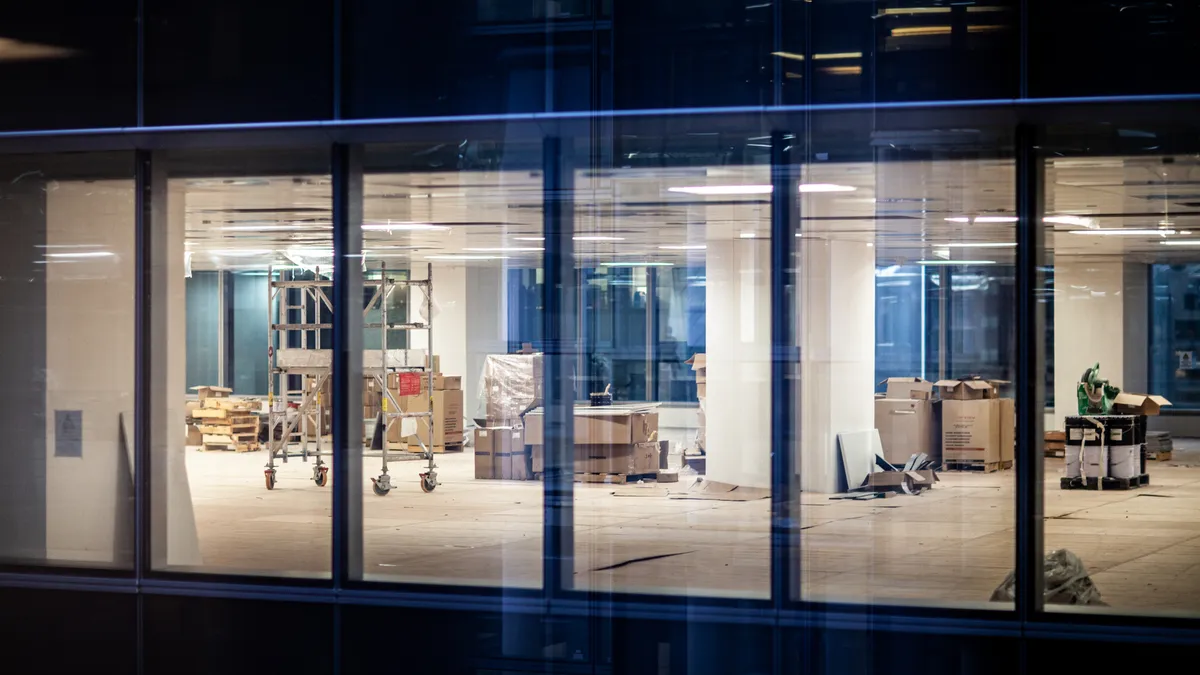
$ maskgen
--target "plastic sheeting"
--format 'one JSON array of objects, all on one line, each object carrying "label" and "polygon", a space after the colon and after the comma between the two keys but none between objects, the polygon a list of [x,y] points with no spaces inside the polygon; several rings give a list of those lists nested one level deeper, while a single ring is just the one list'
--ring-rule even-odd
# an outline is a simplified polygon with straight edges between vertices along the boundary
[{"label": "plastic sheeting", "polygon": [[[1098,590],[1088,575],[1086,568],[1079,557],[1067,549],[1058,549],[1046,555],[1044,561],[1045,586],[1044,593],[1044,602],[1048,604],[1104,605]],[[1015,601],[1015,572],[1010,572],[1002,583],[991,595],[991,601]]]},{"label": "plastic sheeting", "polygon": [[524,413],[542,404],[542,386],[543,374],[541,354],[493,354],[486,357],[480,382],[479,395],[489,426],[501,426],[520,425]]}]

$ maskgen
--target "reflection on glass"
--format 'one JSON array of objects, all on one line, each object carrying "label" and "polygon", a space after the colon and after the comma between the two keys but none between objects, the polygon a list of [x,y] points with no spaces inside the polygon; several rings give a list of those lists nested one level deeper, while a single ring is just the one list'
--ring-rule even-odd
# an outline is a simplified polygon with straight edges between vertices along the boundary
[{"label": "reflection on glass", "polygon": [[5,315],[0,367],[9,383],[0,397],[0,420],[7,439],[4,468],[0,478],[0,561],[19,564],[130,568],[133,563],[133,460],[136,276],[133,163],[129,154],[65,156],[7,157],[0,164],[0,227],[5,237],[0,252],[0,303]]},{"label": "reflection on glass", "polygon": [[800,280],[797,341],[801,352],[798,427],[801,592],[804,599],[842,602],[969,606],[1011,610],[1011,603],[987,602],[1014,564],[1014,392],[1010,386],[1015,358],[1013,164],[1004,159],[924,160],[899,150],[870,163],[814,163],[803,166],[802,184],[846,186],[842,191],[803,189],[796,235]]},{"label": "reflection on glass", "polygon": [[160,366],[154,369],[152,484],[153,567],[172,571],[317,577],[329,575],[331,552],[329,469],[331,444],[329,383],[332,307],[329,303],[332,263],[328,165],[324,155],[182,152],[163,156],[169,178],[156,194],[165,196],[164,219],[156,222],[154,289],[156,326],[151,347]]}]

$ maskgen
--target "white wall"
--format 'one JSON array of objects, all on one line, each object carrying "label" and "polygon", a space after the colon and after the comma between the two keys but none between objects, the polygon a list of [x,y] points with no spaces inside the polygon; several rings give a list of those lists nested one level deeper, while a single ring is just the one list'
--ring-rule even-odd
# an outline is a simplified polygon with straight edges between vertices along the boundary
[{"label": "white wall", "polygon": [[[47,195],[47,244],[52,247],[89,245],[115,254],[106,258],[62,259],[46,265],[47,364],[46,369],[47,554],[49,558],[110,564],[114,561],[114,534],[118,520],[132,521],[132,483],[125,449],[121,444],[120,415],[125,415],[125,428],[132,434],[134,401],[135,273],[134,187],[131,180],[115,181],[49,183]],[[82,411],[82,457],[56,457],[55,411]],[[73,249],[51,248],[59,252]]]},{"label": "white wall", "polygon": [[1054,338],[1055,424],[1046,428],[1063,429],[1063,416],[1077,414],[1077,383],[1087,368],[1098,362],[1101,376],[1110,380],[1114,385],[1124,388],[1125,359],[1124,302],[1124,278],[1125,264],[1119,261],[1093,260],[1079,257],[1057,256],[1054,262]]},{"label": "white wall", "polygon": [[706,332],[707,380],[706,425],[707,474],[710,479],[743,486],[770,487],[770,241],[766,239],[709,239],[706,252]]},{"label": "white wall", "polygon": [[802,239],[800,244],[802,293],[798,309],[801,358],[800,440],[797,462],[802,490],[817,492],[836,492],[839,462],[837,433],[874,429],[875,271],[874,249],[866,242],[847,240]]},{"label": "white wall", "polygon": [[464,392],[464,409],[467,419],[484,416],[479,396],[480,381],[485,358],[489,354],[507,352],[508,329],[507,322],[507,297],[505,281],[506,267],[474,265],[466,268],[464,291],[466,301],[465,334],[463,382]]}]

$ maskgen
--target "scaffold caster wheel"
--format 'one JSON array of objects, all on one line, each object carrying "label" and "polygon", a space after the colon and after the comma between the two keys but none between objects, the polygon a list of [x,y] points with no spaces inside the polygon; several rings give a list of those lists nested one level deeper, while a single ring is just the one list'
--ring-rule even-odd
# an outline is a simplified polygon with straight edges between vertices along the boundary
[{"label": "scaffold caster wheel", "polygon": [[275,487],[276,483],[276,475],[274,469],[269,469],[264,472],[266,489],[271,490]]},{"label": "scaffold caster wheel", "polygon": [[314,482],[319,487],[325,487],[328,482],[328,467],[323,465],[321,466],[315,467],[314,476]]},{"label": "scaffold caster wheel", "polygon": [[430,493],[434,491],[438,484],[436,478],[430,474],[426,473],[427,474],[420,474],[421,478],[421,489],[426,493]]},{"label": "scaffold caster wheel", "polygon": [[391,490],[390,477],[388,474],[382,474],[380,477],[371,479],[374,493],[378,496],[386,496]]}]

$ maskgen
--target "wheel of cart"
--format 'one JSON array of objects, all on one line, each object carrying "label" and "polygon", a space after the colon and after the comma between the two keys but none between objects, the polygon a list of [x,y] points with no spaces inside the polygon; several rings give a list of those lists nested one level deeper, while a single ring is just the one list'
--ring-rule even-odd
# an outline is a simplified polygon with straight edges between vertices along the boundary
[{"label": "wheel of cart", "polygon": [[436,478],[436,474],[433,472],[420,473],[420,480],[421,489],[426,493],[433,492],[439,484]]},{"label": "wheel of cart", "polygon": [[314,466],[314,473],[313,480],[318,487],[325,487],[328,482],[328,466],[323,464]]},{"label": "wheel of cart", "polygon": [[273,490],[276,484],[276,473],[273,468],[269,468],[264,471],[266,489]]},{"label": "wheel of cart", "polygon": [[392,485],[390,479],[390,475],[386,473],[382,473],[379,477],[371,479],[373,491],[377,496],[386,496],[392,488]]}]

